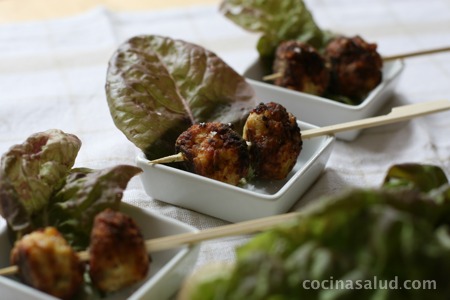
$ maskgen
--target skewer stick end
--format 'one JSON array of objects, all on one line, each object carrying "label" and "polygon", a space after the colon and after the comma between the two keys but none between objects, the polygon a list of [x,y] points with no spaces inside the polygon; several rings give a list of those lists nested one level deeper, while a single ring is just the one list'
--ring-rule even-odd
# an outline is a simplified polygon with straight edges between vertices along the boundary
[{"label": "skewer stick end", "polygon": [[181,152],[174,155],[172,155],[157,159],[149,161],[149,164],[156,164],[169,163],[185,161],[185,157],[183,153],[182,154]]},{"label": "skewer stick end", "polygon": [[4,276],[17,274],[19,270],[18,271],[18,266],[14,265],[7,267],[0,270],[0,276]]},{"label": "skewer stick end", "polygon": [[283,76],[282,73],[278,72],[276,73],[270,74],[263,77],[263,81],[272,81]]}]

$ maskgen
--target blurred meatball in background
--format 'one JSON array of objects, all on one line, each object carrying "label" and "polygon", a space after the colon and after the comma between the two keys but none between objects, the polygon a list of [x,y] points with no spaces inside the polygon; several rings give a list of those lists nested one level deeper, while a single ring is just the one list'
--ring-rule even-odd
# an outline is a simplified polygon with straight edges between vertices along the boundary
[{"label": "blurred meatball in background", "polygon": [[322,95],[328,87],[329,79],[329,70],[327,69],[325,59],[311,46],[305,43],[298,41],[291,40],[281,43],[277,49],[275,59],[273,65],[273,73],[277,75],[273,84],[295,90],[316,95]]},{"label": "blurred meatball in background", "polygon": [[349,37],[340,36],[331,40],[326,47],[325,52],[325,56],[329,65],[331,73],[329,89],[329,92],[336,95],[345,96],[354,99],[362,100],[365,96],[381,82],[382,78],[382,70],[383,62],[381,57],[377,51],[377,45],[374,43],[368,43],[359,36]]}]

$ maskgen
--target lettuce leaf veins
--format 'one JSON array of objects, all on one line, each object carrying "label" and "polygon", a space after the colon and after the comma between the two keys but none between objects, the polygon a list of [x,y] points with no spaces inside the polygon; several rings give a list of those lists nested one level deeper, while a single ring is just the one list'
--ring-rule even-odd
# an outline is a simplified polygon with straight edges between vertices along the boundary
[{"label": "lettuce leaf veins", "polygon": [[142,171],[139,167],[123,165],[97,170],[85,168],[72,168],[81,145],[81,141],[75,135],[69,134],[57,129],[53,129],[31,135],[24,143],[12,146],[1,158],[0,171],[0,214],[7,222],[8,226],[12,233],[11,237],[16,239],[29,232],[43,227],[50,226],[56,227],[76,250],[84,249],[88,246],[93,220],[97,213],[107,208],[119,210],[123,193],[130,179]]},{"label": "lettuce leaf veins", "polygon": [[31,135],[24,143],[12,146],[1,158],[0,169],[0,213],[7,221],[11,228],[15,231],[22,231],[32,226],[32,218],[40,213],[47,206],[51,195],[64,184],[64,178],[73,165],[81,145],[81,141],[75,136],[56,129],[53,129]]}]

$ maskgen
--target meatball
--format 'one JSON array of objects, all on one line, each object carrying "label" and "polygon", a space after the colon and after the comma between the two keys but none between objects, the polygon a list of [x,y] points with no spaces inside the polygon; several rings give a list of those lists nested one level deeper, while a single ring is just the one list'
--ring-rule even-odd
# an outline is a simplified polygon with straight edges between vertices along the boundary
[{"label": "meatball", "polygon": [[365,96],[381,82],[382,78],[382,67],[383,63],[381,57],[377,51],[377,45],[372,43],[368,43],[358,36],[349,38],[347,37],[337,37],[330,41],[325,50],[325,56],[330,66],[331,72],[329,91],[334,94],[348,97],[352,99],[361,101]]},{"label": "meatball", "polygon": [[27,284],[35,288],[59,298],[66,299],[72,298],[80,288],[83,283],[84,264],[79,259],[77,255],[60,233],[53,227],[48,227],[28,234],[16,242],[11,252],[11,263],[18,266],[19,272],[19,277]]},{"label": "meatball", "polygon": [[295,90],[316,95],[323,95],[328,86],[330,74],[325,60],[314,47],[299,41],[290,40],[282,43],[278,46],[275,59],[273,65],[273,73],[278,75],[273,84]]},{"label": "meatball", "polygon": [[227,124],[213,122],[208,123],[202,123],[193,125],[178,137],[175,147],[177,152],[183,153],[187,169],[197,174],[231,184],[236,185],[247,176],[250,164],[247,144],[244,139]]},{"label": "meatball", "polygon": [[281,105],[273,102],[265,104],[261,103],[251,112],[245,124],[243,137],[250,143],[251,166],[254,172],[255,176],[263,179],[274,180],[284,179],[293,168],[301,151],[303,144],[300,131],[295,117],[290,113]]},{"label": "meatball", "polygon": [[145,278],[149,269],[150,259],[145,247],[145,243],[141,233],[138,227],[132,218],[120,212],[115,211],[111,209],[106,209],[95,216],[91,237],[89,251],[89,274],[94,286],[103,292],[113,292],[138,282]]}]

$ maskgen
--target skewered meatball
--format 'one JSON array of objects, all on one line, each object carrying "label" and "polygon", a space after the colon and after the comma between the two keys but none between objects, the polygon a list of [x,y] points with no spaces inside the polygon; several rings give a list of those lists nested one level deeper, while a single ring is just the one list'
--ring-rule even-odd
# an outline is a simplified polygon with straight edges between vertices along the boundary
[{"label": "skewered meatball", "polygon": [[77,255],[55,227],[49,227],[31,233],[26,235],[15,243],[11,253],[11,263],[18,266],[19,274],[23,282],[35,288],[59,298],[66,299],[72,298],[80,288],[83,283],[84,264],[81,263]]},{"label": "skewered meatball", "polygon": [[273,72],[278,75],[273,84],[291,89],[316,95],[322,95],[328,87],[329,79],[329,71],[326,65],[325,59],[317,52],[315,48],[305,43],[298,41],[291,40],[281,43],[277,49],[273,67]]},{"label": "skewered meatball", "polygon": [[251,112],[244,127],[243,138],[251,143],[250,149],[251,165],[256,176],[263,179],[273,180],[284,179],[293,168],[301,151],[303,144],[300,131],[295,117],[290,113],[280,104],[270,102],[266,104],[261,103]]},{"label": "skewered meatball", "polygon": [[111,209],[106,209],[100,213],[95,217],[91,237],[89,252],[90,256],[89,267],[89,274],[95,287],[104,292],[112,292],[136,283],[145,278],[149,269],[150,259],[147,253],[142,235],[138,227],[132,218],[120,212],[115,211]]},{"label": "skewered meatball", "polygon": [[353,99],[361,100],[382,81],[382,59],[377,51],[377,45],[373,43],[366,43],[359,35],[351,38],[345,37],[338,37],[332,40],[327,46],[325,52],[325,56],[330,65],[331,71],[330,85],[329,89],[331,93],[338,95],[346,96]]},{"label": "skewered meatball", "polygon": [[237,185],[241,179],[246,177],[249,169],[249,155],[246,142],[239,134],[232,130],[231,125],[214,122],[209,123],[202,123],[193,125],[179,136],[176,142],[176,151],[183,153],[187,167],[191,171],[197,174],[235,185]]}]

